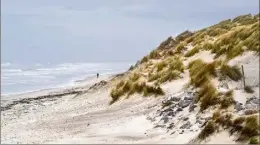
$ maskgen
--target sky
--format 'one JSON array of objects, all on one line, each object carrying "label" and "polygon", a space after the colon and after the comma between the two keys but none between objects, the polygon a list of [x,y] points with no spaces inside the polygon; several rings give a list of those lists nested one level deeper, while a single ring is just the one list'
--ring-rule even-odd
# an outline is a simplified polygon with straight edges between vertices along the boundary
[{"label": "sky", "polygon": [[197,30],[211,25],[223,20],[250,13],[254,14],[259,13],[259,0],[159,0],[1,0],[1,58],[2,62],[21,63],[63,63],[86,62],[115,62],[119,61],[126,62],[133,62],[138,60],[155,48],[164,40],[170,36],[175,36],[186,30]]}]

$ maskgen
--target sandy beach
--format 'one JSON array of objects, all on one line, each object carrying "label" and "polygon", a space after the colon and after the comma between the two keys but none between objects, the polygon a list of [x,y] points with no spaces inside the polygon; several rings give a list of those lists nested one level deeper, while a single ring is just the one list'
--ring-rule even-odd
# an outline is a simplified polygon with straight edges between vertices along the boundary
[{"label": "sandy beach", "polygon": [[[197,107],[194,112],[190,111],[190,107],[185,108],[168,121],[168,117],[166,122],[171,122],[175,124],[175,128],[170,130],[168,129],[171,124],[165,125],[162,122],[163,118],[156,116],[161,108],[161,103],[170,96],[179,96],[183,99],[186,91],[183,87],[189,82],[189,77],[186,71],[180,79],[166,83],[162,87],[166,94],[160,97],[142,97],[139,95],[134,95],[127,99],[121,100],[109,106],[111,99],[109,95],[111,88],[110,80],[115,76],[109,75],[102,76],[99,78],[91,78],[77,83],[72,87],[49,89],[29,93],[19,94],[11,96],[2,96],[1,107],[1,143],[36,143],[40,144],[49,143],[144,143],[148,144],[153,143],[192,143],[199,133],[201,129],[201,123],[199,119],[205,120],[211,116],[211,113],[198,114]],[[253,96],[259,96],[259,83],[258,62],[254,54],[247,53],[231,62],[237,64],[244,64],[246,71],[247,83],[254,87],[255,93],[249,95],[243,92],[242,83],[236,83],[228,82],[229,86],[234,89],[234,99],[240,103],[245,104],[247,99]],[[235,143],[234,140],[228,139],[224,132],[204,143],[221,143],[222,138],[230,143]],[[207,55],[204,51],[189,59]],[[187,117],[190,123],[188,128],[183,127],[187,121]],[[211,58],[203,57],[210,62]]]},{"label": "sandy beach", "polygon": [[[101,81],[106,81],[112,77],[108,75],[98,78],[100,79],[93,78],[76,85],[72,88],[52,89],[16,95],[12,96],[2,97],[2,107],[8,105],[14,101],[20,102],[11,107],[11,108],[1,112],[1,139],[2,143],[141,143],[150,142],[152,138],[159,141],[160,135],[164,135],[165,131],[157,131],[153,132],[149,131],[154,127],[146,118],[147,115],[155,110],[155,107],[151,107],[158,103],[161,99],[145,98],[140,98],[134,97],[123,102],[119,102],[109,107],[109,86],[101,86],[97,89],[93,89],[81,95],[74,96],[76,94],[54,97],[50,97],[42,99],[36,99],[43,95],[53,94],[61,94],[67,91],[88,89],[92,85]],[[26,98],[37,98],[26,103],[24,103],[18,101]]]},{"label": "sandy beach", "polygon": [[[1,87],[8,93],[45,88],[41,90],[10,95],[1,95],[1,143],[6,144],[129,144],[253,144],[259,144],[260,130],[259,113],[260,109],[259,88],[259,30],[259,14],[255,15],[248,14],[222,21],[215,25],[193,32],[187,30],[175,37],[171,35],[157,47],[130,67],[117,66],[125,63],[114,63],[110,65],[90,63],[75,64],[71,63],[58,65],[53,68],[30,69],[18,68],[5,68],[5,81]],[[101,53],[111,57],[118,57],[117,51],[113,50],[116,56],[108,55],[111,50]],[[126,71],[116,75],[119,69]],[[97,52],[100,61],[103,56]],[[49,88],[45,87],[62,86],[63,87]],[[83,79],[82,76],[91,76]],[[99,40],[99,43],[106,43]],[[78,55],[68,55],[73,56],[78,57]],[[73,81],[80,78],[81,80]]]}]

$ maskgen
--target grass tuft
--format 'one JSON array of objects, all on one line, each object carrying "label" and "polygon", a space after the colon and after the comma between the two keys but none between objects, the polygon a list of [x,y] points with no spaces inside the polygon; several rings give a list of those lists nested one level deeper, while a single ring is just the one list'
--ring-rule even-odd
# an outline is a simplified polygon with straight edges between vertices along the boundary
[{"label": "grass tuft", "polygon": [[247,117],[245,121],[245,125],[242,130],[241,134],[242,136],[251,137],[258,135],[259,135],[259,127],[258,120],[257,116],[250,116],[248,117]]},{"label": "grass tuft", "polygon": [[250,93],[254,93],[254,90],[249,86],[245,86],[244,90],[246,91],[244,92]]},{"label": "grass tuft", "polygon": [[222,98],[220,102],[221,106],[222,109],[226,109],[227,108],[231,105],[235,103],[234,99],[233,98],[233,90],[230,90],[223,95],[225,96],[222,96]]},{"label": "grass tuft", "polygon": [[253,109],[248,109],[250,110],[245,110],[244,113],[246,115],[250,115],[258,113],[258,111]]},{"label": "grass tuft", "polygon": [[241,125],[243,122],[244,124],[244,122],[246,118],[244,117],[237,117],[233,122],[234,125]]},{"label": "grass tuft", "polygon": [[224,64],[223,64],[220,69],[221,74],[222,74],[229,77],[231,79],[235,81],[237,81],[241,79],[242,77],[242,75],[239,68],[236,66],[229,67],[231,66]]},{"label": "grass tuft", "polygon": [[259,144],[259,137],[257,138],[258,137],[253,137],[251,138],[250,139],[249,144]]},{"label": "grass tuft", "polygon": [[162,61],[156,64],[157,72],[159,72],[163,70],[167,65],[167,62],[166,61]]},{"label": "grass tuft", "polygon": [[161,57],[161,55],[160,55],[158,50],[153,50],[149,55],[149,59],[157,59]]},{"label": "grass tuft", "polygon": [[199,97],[195,99],[200,101],[200,110],[202,111],[213,105],[216,105],[218,103],[219,99],[217,95],[217,91],[215,87],[214,88],[213,84],[209,83],[204,85],[203,85],[201,89],[200,89],[197,97]]},{"label": "grass tuft", "polygon": [[213,121],[208,121],[208,122],[204,128],[200,133],[198,137],[198,138],[202,140],[208,137],[213,134],[216,130],[217,127]]},{"label": "grass tuft", "polygon": [[200,48],[198,47],[194,47],[194,48],[185,53],[184,57],[185,56],[186,57],[190,57],[194,55],[199,52]]}]

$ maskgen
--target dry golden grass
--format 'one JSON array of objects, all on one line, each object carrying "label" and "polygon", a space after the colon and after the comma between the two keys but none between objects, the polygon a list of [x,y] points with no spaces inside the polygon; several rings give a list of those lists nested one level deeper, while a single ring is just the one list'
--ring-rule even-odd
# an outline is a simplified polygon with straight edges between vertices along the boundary
[{"label": "dry golden grass", "polygon": [[173,57],[168,57],[167,59],[163,60],[160,62],[156,64],[157,71],[155,72],[150,72],[148,76],[148,81],[150,82],[155,81],[160,84],[168,81],[174,80],[179,78],[181,73],[184,72],[184,66],[182,60],[180,56],[177,55]]},{"label": "dry golden grass", "polygon": [[199,52],[199,50],[202,48],[198,47],[194,47],[194,48],[185,53],[184,57],[185,56],[186,57],[190,57],[194,55]]},{"label": "dry golden grass", "polygon": [[160,56],[159,50],[153,50],[149,55],[149,59],[157,59],[161,57],[161,54]]},{"label": "dry golden grass", "polygon": [[211,78],[211,76],[215,76],[216,74],[216,68],[217,64],[216,62],[208,63],[204,63],[201,59],[197,59],[191,62],[190,62],[188,66],[190,75],[190,81],[191,85],[194,85],[195,87],[199,87],[210,82]]},{"label": "dry golden grass", "polygon": [[254,93],[254,90],[249,86],[245,86],[244,90],[246,91],[244,92],[250,93]]},{"label": "dry golden grass", "polygon": [[253,109],[248,109],[250,110],[245,110],[244,113],[246,115],[250,115],[258,113],[258,111]]},{"label": "dry golden grass", "polygon": [[168,65],[166,61],[162,61],[156,64],[157,72],[160,72],[161,71]]},{"label": "dry golden grass", "polygon": [[[223,127],[224,129],[228,129],[232,135],[235,132],[239,133],[238,134],[238,141],[249,141],[253,138],[260,135],[260,128],[259,123],[258,116],[254,115],[248,116],[240,116],[232,120],[233,115],[227,113],[225,114],[221,114],[219,113],[221,112],[217,111],[213,114],[212,121],[212,125],[213,123],[216,129],[218,126],[219,125]],[[204,127],[203,131],[205,129]]]},{"label": "dry golden grass", "polygon": [[256,136],[258,137],[254,137],[250,138],[249,144],[260,144],[259,140],[260,136]]},{"label": "dry golden grass", "polygon": [[125,95],[129,96],[135,93],[142,94],[145,96],[150,96],[154,95],[155,96],[164,95],[164,91],[159,87],[161,86],[155,85],[148,85],[144,82],[143,81],[139,82],[138,80],[140,77],[137,73],[133,73],[133,74],[128,80],[124,81],[123,80],[119,82],[116,86],[116,87],[111,90],[110,95],[112,97],[112,101],[109,103],[112,104],[118,100],[121,97]]},{"label": "dry golden grass", "polygon": [[217,94],[217,91],[213,85],[209,83],[210,84],[204,84],[200,90],[199,93],[198,98],[199,96],[198,100],[200,101],[200,110],[202,111],[206,109],[211,106],[213,106],[219,103],[219,98]]},{"label": "dry golden grass", "polygon": [[222,74],[229,77],[231,79],[235,81],[237,81],[241,79],[242,77],[242,75],[240,71],[240,67],[239,69],[238,66],[232,66],[232,67],[228,65],[224,64],[223,64],[220,69],[221,74]]},{"label": "dry golden grass", "polygon": [[257,135],[259,135],[259,123],[258,123],[259,121],[257,116],[250,116],[246,118],[244,127],[243,128],[241,131],[241,136],[242,134],[243,138],[247,138],[248,136],[248,138],[253,137]]},{"label": "dry golden grass", "polygon": [[175,51],[176,53],[180,53],[187,48],[184,47],[188,44],[185,42],[181,42],[183,43],[180,43],[176,46]]},{"label": "dry golden grass", "polygon": [[212,116],[212,120],[215,120],[221,116],[221,112],[218,110],[214,112]]},{"label": "dry golden grass", "polygon": [[143,57],[141,60],[141,64],[147,62],[149,60],[147,56]]},{"label": "dry golden grass", "polygon": [[204,128],[200,133],[198,137],[198,138],[202,140],[208,137],[214,133],[217,129],[217,127],[213,121],[208,121],[208,122]]},{"label": "dry golden grass", "polygon": [[243,122],[244,124],[244,122],[246,118],[242,116],[243,117],[237,117],[233,122],[234,125],[241,125]]},{"label": "dry golden grass", "polygon": [[225,109],[234,104],[235,102],[233,98],[233,90],[229,90],[229,91],[225,93],[222,97],[220,101],[221,107],[223,109]]}]

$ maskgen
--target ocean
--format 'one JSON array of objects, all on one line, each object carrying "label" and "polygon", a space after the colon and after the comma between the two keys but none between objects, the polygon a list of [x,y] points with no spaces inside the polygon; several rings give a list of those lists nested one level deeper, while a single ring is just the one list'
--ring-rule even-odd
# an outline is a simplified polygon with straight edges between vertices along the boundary
[{"label": "ocean", "polygon": [[98,73],[102,76],[108,74],[114,74],[126,71],[130,67],[132,63],[75,63],[53,64],[35,64],[25,65],[17,63],[1,63],[1,95],[6,95],[15,94],[34,91],[45,89],[61,87],[73,85],[77,80],[83,80],[89,77],[96,76],[96,73]]}]

